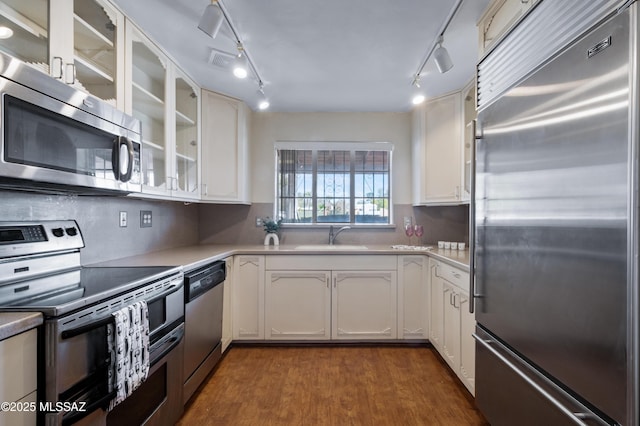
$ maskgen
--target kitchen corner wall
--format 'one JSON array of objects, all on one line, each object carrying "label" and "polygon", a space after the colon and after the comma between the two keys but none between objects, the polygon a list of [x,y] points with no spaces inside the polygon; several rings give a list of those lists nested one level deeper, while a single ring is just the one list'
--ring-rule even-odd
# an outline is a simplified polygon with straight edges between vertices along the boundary
[{"label": "kitchen corner wall", "polygon": [[[409,239],[404,235],[402,224],[405,216],[413,217],[416,223],[424,225],[425,229],[422,244],[429,244],[440,240],[468,242],[468,206],[438,207],[411,207],[411,113],[378,112],[300,113],[256,112],[251,114],[251,125],[249,137],[250,172],[253,205],[199,205],[199,226],[200,242],[208,244],[262,244],[265,232],[254,224],[256,217],[273,217],[273,204],[275,196],[274,153],[274,143],[278,141],[317,142],[344,141],[348,142],[367,141],[380,141],[391,142],[394,146],[392,168],[393,172],[392,191],[395,228],[376,228],[371,227],[349,230],[340,234],[336,242],[347,244],[407,244]],[[280,233],[282,244],[307,244],[326,243],[328,238],[327,226],[306,228],[284,227]],[[414,236],[413,244],[418,243]]]},{"label": "kitchen corner wall", "polygon": [[[80,227],[85,243],[85,248],[81,249],[81,260],[84,265],[170,248],[198,243],[198,208],[196,204],[187,206],[182,203],[131,199],[126,197],[59,195],[47,195],[16,191],[0,191],[0,221],[49,220],[75,219]],[[140,210],[152,210],[152,228],[140,228]],[[128,227],[120,228],[118,219],[120,211],[126,211],[128,215]]]}]

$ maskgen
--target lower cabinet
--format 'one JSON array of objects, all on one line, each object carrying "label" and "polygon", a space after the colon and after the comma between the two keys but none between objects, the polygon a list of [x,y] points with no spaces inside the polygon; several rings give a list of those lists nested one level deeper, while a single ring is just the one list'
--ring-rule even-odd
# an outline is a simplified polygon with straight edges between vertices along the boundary
[{"label": "lower cabinet", "polygon": [[235,257],[234,262],[233,285],[233,340],[264,340],[264,307],[265,287],[264,283],[265,277],[265,256],[259,255],[240,255]]},{"label": "lower cabinet", "polygon": [[266,276],[265,305],[265,326],[267,339],[294,340],[328,340],[331,336],[331,273],[326,271],[267,271]]},{"label": "lower cabinet", "polygon": [[[37,329],[28,331],[0,341],[0,401],[5,402],[36,403],[37,390]],[[36,410],[13,410],[11,411],[0,411],[0,425],[36,425]]]},{"label": "lower cabinet", "polygon": [[384,340],[397,338],[397,285],[396,256],[327,256],[292,255],[288,256],[266,256],[265,320],[267,340]]},{"label": "lower cabinet", "polygon": [[429,258],[423,255],[402,255],[398,257],[397,269],[398,273],[398,339],[429,339],[429,320],[430,298],[428,282],[429,278],[428,272]]},{"label": "lower cabinet", "polygon": [[431,259],[430,263],[431,277],[431,342],[467,388],[473,395],[475,391],[475,345],[472,335],[475,328],[475,316],[469,312],[469,294],[464,288],[468,285],[469,275],[447,264]]},{"label": "lower cabinet", "polygon": [[396,287],[397,289],[396,271],[332,271],[333,282],[332,299],[332,338],[342,340],[373,339],[396,339],[397,333]]},{"label": "lower cabinet", "polygon": [[224,353],[233,339],[233,308],[232,304],[233,300],[232,296],[233,290],[233,278],[234,274],[233,267],[233,257],[229,257],[224,260],[226,264],[226,277],[224,282],[223,299],[223,312],[222,343],[222,352]]}]

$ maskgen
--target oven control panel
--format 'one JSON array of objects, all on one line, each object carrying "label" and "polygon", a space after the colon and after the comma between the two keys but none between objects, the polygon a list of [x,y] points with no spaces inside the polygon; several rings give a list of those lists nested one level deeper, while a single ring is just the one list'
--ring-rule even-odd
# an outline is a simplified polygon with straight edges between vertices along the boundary
[{"label": "oven control panel", "polygon": [[20,222],[0,222],[0,259],[8,257],[30,255],[65,250],[72,250],[84,247],[84,244],[81,233],[77,224],[74,220],[66,220],[64,221]]}]

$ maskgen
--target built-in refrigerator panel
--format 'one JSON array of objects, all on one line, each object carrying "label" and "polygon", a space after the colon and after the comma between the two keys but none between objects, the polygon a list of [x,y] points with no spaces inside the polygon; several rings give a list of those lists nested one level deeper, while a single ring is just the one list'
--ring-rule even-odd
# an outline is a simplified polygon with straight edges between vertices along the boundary
[{"label": "built-in refrigerator panel", "polygon": [[[581,38],[479,113],[475,189],[475,294],[476,319],[480,327],[573,395],[607,419],[626,424],[628,374],[627,365],[627,291],[630,256],[628,252],[629,196],[631,190],[630,131],[630,14],[627,10]],[[477,385],[478,400],[487,389],[480,380]]]}]

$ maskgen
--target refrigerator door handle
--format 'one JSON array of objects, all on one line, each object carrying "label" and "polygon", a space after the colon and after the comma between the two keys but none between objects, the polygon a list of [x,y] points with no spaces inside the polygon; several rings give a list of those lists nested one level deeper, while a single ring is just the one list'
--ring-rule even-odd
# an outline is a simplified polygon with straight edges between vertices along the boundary
[{"label": "refrigerator door handle", "polygon": [[490,340],[486,340],[474,333],[471,335],[475,340],[502,362],[542,396],[569,418],[574,424],[581,426],[589,426],[581,419],[586,418],[592,418],[593,416],[589,413],[575,413],[570,410],[533,380],[510,361],[491,345],[492,341]]},{"label": "refrigerator door handle", "polygon": [[475,309],[475,284],[475,219],[476,213],[475,209],[476,181],[475,175],[476,173],[476,154],[477,140],[481,139],[481,131],[476,120],[472,120],[472,132],[475,136],[470,151],[471,151],[470,166],[470,192],[469,215],[469,287],[469,293],[470,297],[469,304],[469,313],[473,314]]}]

